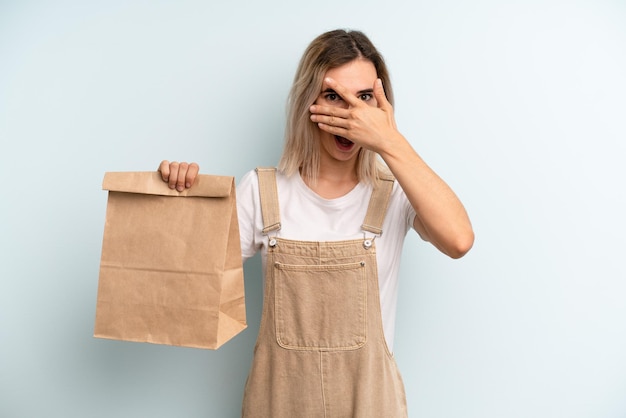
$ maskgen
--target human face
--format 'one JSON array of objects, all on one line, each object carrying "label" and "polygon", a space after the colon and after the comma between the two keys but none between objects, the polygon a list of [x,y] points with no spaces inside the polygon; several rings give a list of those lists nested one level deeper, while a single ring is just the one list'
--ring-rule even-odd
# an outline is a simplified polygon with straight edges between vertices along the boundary
[{"label": "human face", "polygon": [[[350,93],[364,101],[371,106],[378,106],[373,91],[373,87],[377,77],[376,69],[371,61],[363,59],[356,59],[341,66],[328,70],[324,78],[329,77],[345,87]],[[322,162],[329,161],[355,163],[361,147],[350,140],[319,130]],[[314,104],[341,108],[349,108],[348,104],[333,90],[324,82],[322,90]]]}]

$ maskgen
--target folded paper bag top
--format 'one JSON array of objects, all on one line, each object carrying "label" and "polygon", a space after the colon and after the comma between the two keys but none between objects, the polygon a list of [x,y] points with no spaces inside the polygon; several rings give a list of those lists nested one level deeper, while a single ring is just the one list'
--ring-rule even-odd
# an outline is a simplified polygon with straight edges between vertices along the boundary
[{"label": "folded paper bag top", "polygon": [[234,178],[226,176],[198,175],[193,187],[181,192],[170,189],[157,172],[105,173],[103,188],[109,192],[100,268],[94,337],[211,349],[217,348],[246,328],[243,273],[236,203]]},{"label": "folded paper bag top", "polygon": [[179,197],[228,197],[235,191],[234,186],[234,178],[229,176],[201,175],[197,176],[193,186],[180,192],[174,189],[170,189],[167,183],[162,180],[161,175],[157,172],[106,172],[104,178],[102,188],[109,191]]}]

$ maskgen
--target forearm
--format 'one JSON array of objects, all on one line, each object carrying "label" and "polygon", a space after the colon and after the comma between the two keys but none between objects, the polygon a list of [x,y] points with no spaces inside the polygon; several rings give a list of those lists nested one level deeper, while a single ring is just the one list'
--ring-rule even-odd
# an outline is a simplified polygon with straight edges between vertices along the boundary
[{"label": "forearm", "polygon": [[414,223],[414,227],[424,239],[430,242],[444,253],[453,258],[460,258],[472,247],[474,239],[474,234],[469,218],[463,205],[451,188],[427,165],[401,134],[397,132],[393,139],[387,143],[390,145],[378,151],[394,175],[407,196],[417,215]]}]

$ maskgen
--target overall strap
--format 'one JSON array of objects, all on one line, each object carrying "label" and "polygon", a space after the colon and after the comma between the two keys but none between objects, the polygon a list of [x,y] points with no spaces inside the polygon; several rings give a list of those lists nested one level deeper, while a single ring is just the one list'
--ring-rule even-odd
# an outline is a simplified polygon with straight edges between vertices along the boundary
[{"label": "overall strap", "polygon": [[382,227],[392,191],[395,179],[389,171],[385,170],[379,170],[378,178],[374,186],[363,225],[362,228],[365,231],[380,235],[382,234]]},{"label": "overall strap", "polygon": [[276,181],[276,169],[272,167],[267,168],[263,167],[258,167],[256,170],[258,176],[261,207],[264,228],[262,229],[263,234],[267,234],[272,231],[280,230],[281,226],[280,221],[280,214],[278,196]]}]

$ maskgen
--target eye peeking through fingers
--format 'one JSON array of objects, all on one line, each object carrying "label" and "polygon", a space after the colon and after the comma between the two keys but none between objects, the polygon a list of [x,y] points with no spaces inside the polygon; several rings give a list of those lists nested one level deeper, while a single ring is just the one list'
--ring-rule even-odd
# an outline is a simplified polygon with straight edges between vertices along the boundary
[{"label": "eye peeking through fingers", "polygon": [[329,92],[324,95],[325,100],[329,102],[336,102],[342,100],[340,96],[337,93],[333,92]]}]

